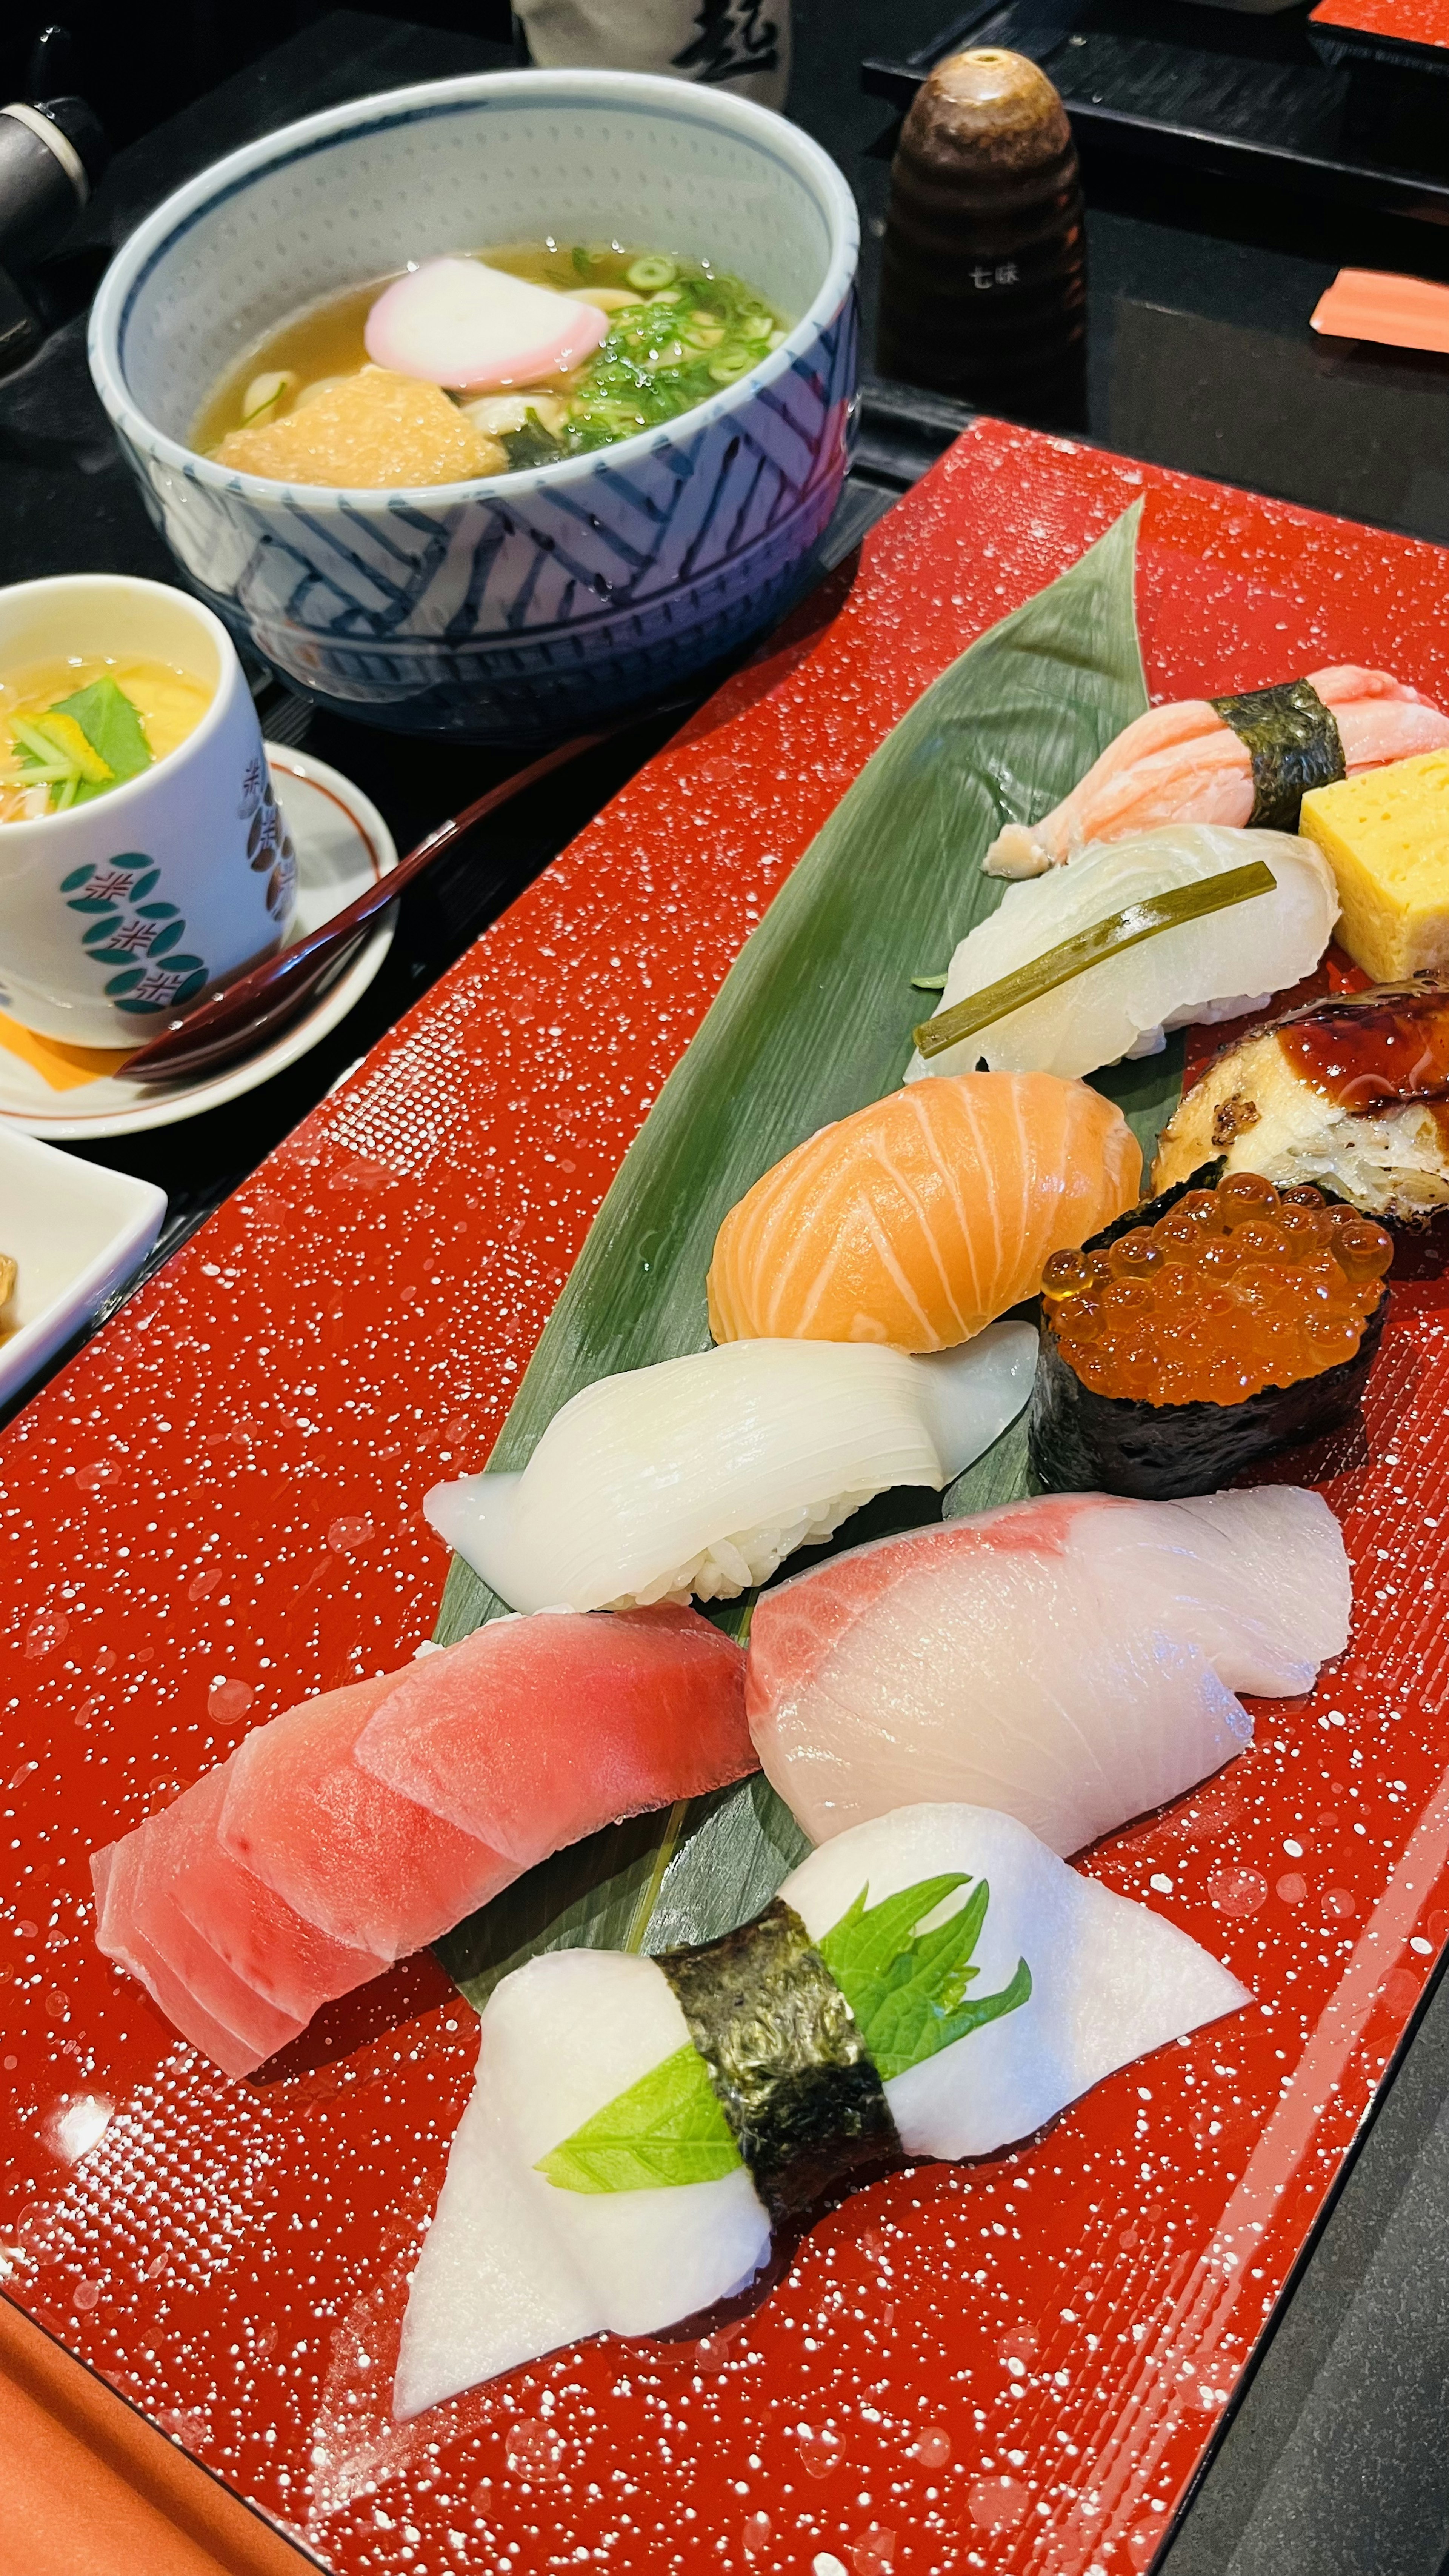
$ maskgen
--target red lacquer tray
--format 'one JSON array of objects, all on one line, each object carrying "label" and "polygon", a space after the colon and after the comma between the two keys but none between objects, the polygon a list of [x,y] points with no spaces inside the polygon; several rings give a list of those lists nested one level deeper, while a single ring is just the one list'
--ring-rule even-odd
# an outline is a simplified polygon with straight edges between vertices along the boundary
[{"label": "red lacquer tray", "polygon": [[86,1856],[297,1695],[402,1661],[432,1627],[446,1566],[418,1507],[438,1474],[479,1468],[618,1158],[752,923],[888,726],[969,639],[1056,574],[1145,488],[1138,605],[1156,695],[1253,686],[1339,660],[1377,662],[1449,700],[1442,554],[986,422],[964,437],[767,660],[738,676],[12,1430],[5,1444],[0,1799],[7,1853],[0,2052],[8,2116],[0,2224],[11,2295],[205,2462],[344,2575],[572,2569],[943,2576],[964,2568],[1110,2576],[1150,2565],[1337,2174],[1449,1928],[1449,1738],[1440,1622],[1449,1376],[1438,1281],[1407,1282],[1375,1375],[1365,1429],[1316,1468],[1345,1524],[1358,1584],[1355,1642],[1310,1702],[1260,1708],[1257,1746],[1193,1801],[1093,1854],[1092,1870],[1179,1921],[1255,1987],[1258,2006],[1106,2082],[1034,2144],[983,2169],[928,2168],[860,2193],[815,2229],[786,2281],[748,2323],[701,2345],[580,2347],[394,2431],[386,2401],[405,2283],[472,2073],[473,2016],[425,1960],[334,2010],[261,2083],[229,2083],[182,2045],[90,1944]]},{"label": "red lacquer tray", "polygon": [[1310,13],[1311,23],[1331,35],[1339,32],[1378,39],[1393,48],[1449,48],[1449,0],[1320,0]]}]

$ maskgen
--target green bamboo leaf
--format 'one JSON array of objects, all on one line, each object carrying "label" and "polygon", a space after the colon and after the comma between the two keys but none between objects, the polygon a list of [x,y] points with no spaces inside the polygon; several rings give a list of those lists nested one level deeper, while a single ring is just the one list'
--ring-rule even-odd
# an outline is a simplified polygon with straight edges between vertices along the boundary
[{"label": "green bamboo leaf", "polygon": [[700,2054],[691,2041],[587,2120],[535,2167],[557,2188],[593,2194],[677,2186],[722,2178],[740,2167],[742,2160]]},{"label": "green bamboo leaf", "polygon": [[[1135,624],[1133,582],[1139,503],[1062,576],[965,651],[894,728],[794,869],[743,949],[622,1164],[540,1341],[488,1464],[499,1471],[522,1467],[546,1424],[572,1393],[602,1376],[708,1346],[705,1281],[718,1224],[758,1177],[811,1133],[899,1085],[919,1013],[911,982],[996,907],[1005,886],[981,870],[986,848],[1005,823],[1038,821],[1148,702]],[[763,1904],[807,1847],[781,1802],[757,1779],[676,1814],[638,1820],[557,1856],[438,1946],[444,1964],[480,2002],[500,1974],[545,1947],[660,1946],[714,1937]],[[1147,1143],[1181,1094],[1181,1042],[1162,1056],[1100,1078]],[[507,1607],[459,1559],[453,1562],[436,1636],[449,1644]],[[848,1547],[940,1514],[938,1498],[908,1488],[847,1520],[838,1542]],[[974,1476],[996,1477],[1001,1500],[1026,1492],[1024,1433],[1010,1434],[952,1490],[960,1498]],[[748,1621],[747,1601],[713,1614],[734,1634]]]}]

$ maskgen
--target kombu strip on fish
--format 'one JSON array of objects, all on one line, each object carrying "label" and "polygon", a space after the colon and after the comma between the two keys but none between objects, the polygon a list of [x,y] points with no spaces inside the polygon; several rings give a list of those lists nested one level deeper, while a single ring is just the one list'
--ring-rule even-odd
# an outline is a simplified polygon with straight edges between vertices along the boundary
[{"label": "kombu strip on fish", "polygon": [[1255,691],[1220,696],[1209,703],[1250,752],[1255,797],[1248,827],[1298,833],[1302,798],[1310,791],[1341,780],[1347,773],[1342,744],[1335,717],[1308,681],[1299,680]]},{"label": "kombu strip on fish", "polygon": [[773,2223],[807,2211],[863,2165],[899,2158],[903,2152],[885,2089],[846,1997],[814,1947],[798,1913],[778,1897],[757,1918],[715,1942],[658,1954],[654,1959],[675,1993],[739,2151]]}]

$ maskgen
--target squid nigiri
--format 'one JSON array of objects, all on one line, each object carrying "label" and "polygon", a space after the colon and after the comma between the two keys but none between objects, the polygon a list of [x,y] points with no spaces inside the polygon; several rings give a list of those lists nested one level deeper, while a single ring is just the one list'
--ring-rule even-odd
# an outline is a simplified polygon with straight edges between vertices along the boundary
[{"label": "squid nigiri", "polygon": [[983,2156],[1028,2135],[1120,2066],[1251,2001],[1239,1980],[1169,1921],[1066,1867],[1011,1818],[963,1805],[919,1805],[862,1826],[807,1857],[760,1916],[718,1942],[653,1958],[581,1949],[540,1956],[499,1983],[482,2016],[475,2088],[452,2143],[442,2194],[411,2282],[393,2394],[401,2418],[586,2335],[658,2333],[745,2290],[768,2258],[774,2225],[800,2221],[823,2196],[896,2162]]},{"label": "squid nigiri", "polygon": [[1141,1172],[1141,1152],[1118,1107],[1083,1085],[1040,1074],[982,1076],[970,1073],[897,1092],[820,1131],[764,1175],[727,1216],[717,1238],[708,1284],[711,1329],[717,1342],[759,1336],[884,1343],[912,1353],[940,1350],[975,1336],[994,1317],[1039,1290],[1044,1263],[1136,1204]]},{"label": "squid nigiri", "polygon": [[1284,833],[1180,824],[1094,845],[1041,883],[1011,886],[995,911],[959,942],[934,1019],[1002,985],[1053,952],[1124,916],[1131,931],[1133,908],[1164,897],[1197,900],[1196,889],[1261,861],[1272,884],[1201,918],[1184,919],[1093,961],[1022,1004],[1002,994],[999,1015],[977,1023],[956,1043],[911,1058],[905,1080],[962,1072],[983,1057],[993,1072],[1038,1070],[1069,1077],[1161,1049],[1167,1029],[1237,1017],[1308,975],[1326,949],[1339,907],[1329,865],[1309,842]]},{"label": "squid nigiri", "polygon": [[1354,666],[1335,666],[1281,687],[1214,699],[1187,700],[1152,709],[1124,729],[1066,798],[1033,826],[1008,825],[990,846],[984,864],[988,874],[1029,878],[1073,860],[1086,846],[1151,831],[1162,824],[1187,822],[1296,831],[1301,796],[1313,787],[1449,744],[1449,717],[1391,675]]},{"label": "squid nigiri", "polygon": [[1030,1397],[1038,1340],[1030,1325],[1003,1323],[956,1351],[915,1358],[890,1349],[777,1339],[739,1341],[596,1381],[575,1394],[551,1420],[521,1473],[485,1473],[434,1487],[423,1505],[434,1528],[511,1607],[595,1609],[690,1598],[729,1599],[766,1580],[793,1549],[827,1539],[858,1506],[894,1486],[922,1486],[939,1491],[1005,1429]]},{"label": "squid nigiri", "polygon": [[747,1714],[765,1773],[815,1842],[925,1794],[1002,1807],[1063,1855],[1180,1794],[1242,1750],[1253,1730],[1235,1692],[1297,1695],[1347,1639],[1352,1588],[1342,1536],[1329,1505],[1309,1490],[1266,1488],[1156,1504],[1093,1493],[1020,1502],[864,1546],[771,1589],[754,1609],[747,1672]]}]

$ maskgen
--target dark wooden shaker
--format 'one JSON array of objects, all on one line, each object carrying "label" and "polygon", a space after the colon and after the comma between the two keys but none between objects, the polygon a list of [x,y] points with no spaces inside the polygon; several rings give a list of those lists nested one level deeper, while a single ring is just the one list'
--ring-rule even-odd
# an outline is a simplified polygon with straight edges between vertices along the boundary
[{"label": "dark wooden shaker", "polygon": [[1079,169],[1068,121],[1057,91],[1036,64],[1008,50],[986,47],[950,56],[932,69],[906,116],[893,163],[883,256],[877,360],[879,374],[945,393],[1016,418],[1062,426],[1080,425],[1085,401],[1085,228]]}]

